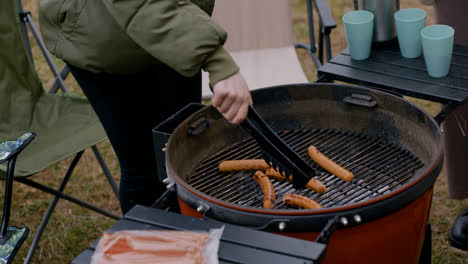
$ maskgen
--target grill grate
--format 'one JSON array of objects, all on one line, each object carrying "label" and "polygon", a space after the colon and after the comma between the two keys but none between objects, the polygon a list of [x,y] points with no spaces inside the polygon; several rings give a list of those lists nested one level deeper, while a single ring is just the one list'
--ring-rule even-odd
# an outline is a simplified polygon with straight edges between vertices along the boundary
[{"label": "grill grate", "polygon": [[[282,195],[291,192],[309,197],[320,203],[324,207],[342,206],[356,203],[375,198],[400,188],[414,175],[414,171],[423,166],[422,161],[406,150],[399,146],[385,142],[380,139],[347,131],[326,129],[307,129],[282,131],[277,134],[293,149],[314,167],[318,173],[317,179],[323,182],[328,190],[323,194],[319,194],[307,189],[297,190],[293,188],[291,183],[272,180],[276,194],[275,209],[296,209],[282,203]],[[233,172],[227,173],[218,171],[218,164],[225,160],[254,159],[261,158],[261,152],[253,137],[243,141],[224,148],[216,153],[205,158],[195,165],[186,178],[189,185],[206,195],[226,202],[244,206],[262,208],[263,202],[263,195],[261,189],[253,179],[254,171]],[[354,173],[354,178],[352,182],[345,182],[321,168],[308,157],[307,149],[309,145],[314,145],[324,154],[342,166]]]}]

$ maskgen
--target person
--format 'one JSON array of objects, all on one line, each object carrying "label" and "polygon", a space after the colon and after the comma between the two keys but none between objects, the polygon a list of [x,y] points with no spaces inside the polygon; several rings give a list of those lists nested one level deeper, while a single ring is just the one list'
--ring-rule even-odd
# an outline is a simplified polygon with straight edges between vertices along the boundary
[{"label": "person", "polygon": [[[450,198],[462,200],[468,197],[468,176],[466,172],[466,153],[468,150],[468,132],[465,124],[468,119],[468,106],[458,106],[455,110],[443,123],[443,136],[445,144],[445,165],[448,181],[448,193]],[[433,5],[435,23],[448,25],[454,28],[455,32],[454,43],[459,45],[468,46],[468,34],[463,33],[468,26],[468,20],[464,11],[468,8],[468,3],[464,0],[419,0],[424,4],[429,5]],[[449,236],[450,244],[454,247],[464,250],[468,250],[468,207],[457,217],[451,229]]]},{"label": "person", "polygon": [[214,5],[214,0],[160,0],[156,1],[134,0],[96,0],[90,1],[68,0],[41,0],[39,8],[40,28],[46,45],[50,52],[65,62],[91,104],[104,128],[120,163],[121,173],[119,196],[121,209],[124,214],[136,204],[151,205],[164,190],[164,186],[158,181],[151,131],[154,127],[188,103],[201,101],[201,68],[209,73],[210,84],[213,89],[212,103],[230,123],[239,124],[245,119],[249,105],[252,101],[248,86],[239,72],[239,68],[223,46],[228,34],[210,18]]}]

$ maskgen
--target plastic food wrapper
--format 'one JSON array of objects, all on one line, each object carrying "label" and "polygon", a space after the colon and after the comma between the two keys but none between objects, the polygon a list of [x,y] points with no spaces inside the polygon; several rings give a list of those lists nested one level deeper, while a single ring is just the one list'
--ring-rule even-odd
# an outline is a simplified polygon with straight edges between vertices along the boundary
[{"label": "plastic food wrapper", "polygon": [[218,264],[218,250],[221,236],[225,226],[217,229],[212,229],[208,232],[182,231],[173,231],[135,230],[119,231],[113,234],[107,233],[102,235],[91,260],[91,264],[129,263],[138,264],[148,263],[169,264]]}]

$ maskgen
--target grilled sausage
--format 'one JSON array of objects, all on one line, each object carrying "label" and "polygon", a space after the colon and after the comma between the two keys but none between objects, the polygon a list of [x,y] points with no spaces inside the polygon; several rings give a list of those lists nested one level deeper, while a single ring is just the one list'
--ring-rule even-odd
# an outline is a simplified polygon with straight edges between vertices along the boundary
[{"label": "grilled sausage", "polygon": [[275,200],[276,200],[275,191],[273,185],[268,177],[263,172],[259,171],[257,171],[254,176],[254,180],[259,184],[262,190],[264,199],[263,200],[263,207],[267,209],[272,209],[274,208]]},{"label": "grilled sausage", "polygon": [[338,177],[347,182],[352,181],[353,177],[354,177],[353,173],[348,170],[347,170],[336,163],[321,153],[318,149],[311,145],[308,149],[308,153],[311,158],[319,165],[332,174]]},{"label": "grilled sausage", "polygon": [[[305,186],[305,187],[314,191],[321,194],[324,193],[325,193],[326,189],[322,182],[312,177],[307,183]],[[290,181],[292,181],[292,178],[290,178]]]},{"label": "grilled sausage", "polygon": [[266,170],[265,174],[270,178],[272,178],[279,181],[286,181],[286,177],[283,175],[278,171],[272,167],[270,167]]},{"label": "grilled sausage", "polygon": [[307,197],[301,195],[288,193],[284,195],[282,200],[284,204],[303,209],[317,209],[321,208],[321,205],[315,201]]},{"label": "grilled sausage", "polygon": [[254,170],[260,170],[264,171],[270,167],[263,159],[252,159],[248,160],[228,160],[224,161],[219,164],[219,170],[225,172],[237,171]]},{"label": "grilled sausage", "polygon": [[[314,178],[312,178],[306,183],[305,187],[314,191],[321,194],[325,192],[327,190],[326,189],[322,182]],[[267,169],[265,174],[269,177],[279,181],[285,181],[286,177],[276,170],[274,168],[270,167],[271,168]],[[292,183],[292,176],[290,176],[288,180]]]}]

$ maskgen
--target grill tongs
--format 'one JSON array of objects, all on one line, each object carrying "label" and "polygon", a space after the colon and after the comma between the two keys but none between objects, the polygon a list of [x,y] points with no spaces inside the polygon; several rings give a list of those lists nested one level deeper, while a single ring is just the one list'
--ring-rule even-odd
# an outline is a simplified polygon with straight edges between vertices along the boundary
[{"label": "grill tongs", "polygon": [[316,171],[282,140],[268,125],[252,106],[249,105],[248,115],[241,125],[257,142],[262,152],[263,157],[266,162],[273,165],[273,167],[278,169],[280,173],[284,173],[288,178],[292,173],[293,177],[292,182],[294,188],[299,189],[303,188],[309,180],[317,174]]}]

